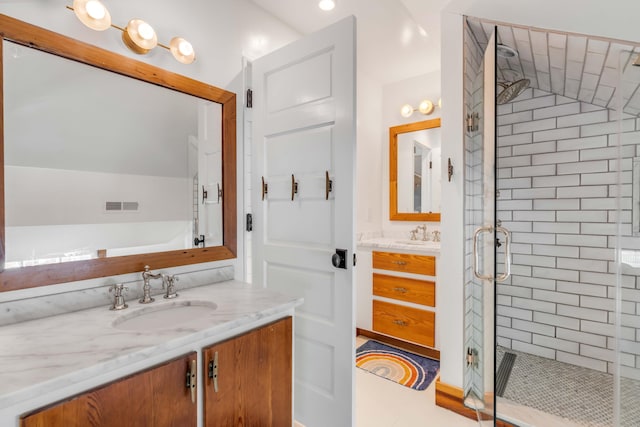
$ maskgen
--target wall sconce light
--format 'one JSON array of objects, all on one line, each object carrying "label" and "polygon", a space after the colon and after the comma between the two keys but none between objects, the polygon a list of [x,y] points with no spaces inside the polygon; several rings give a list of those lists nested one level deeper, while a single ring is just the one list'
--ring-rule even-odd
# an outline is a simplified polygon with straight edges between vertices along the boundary
[{"label": "wall sconce light", "polygon": [[137,54],[146,54],[157,46],[159,46],[171,52],[175,59],[179,62],[185,64],[191,64],[195,59],[195,53],[192,45],[186,39],[179,37],[175,37],[171,39],[169,46],[159,43],[157,35],[151,25],[140,19],[134,19],[130,20],[125,28],[111,24],[111,17],[105,6],[98,0],[73,0],[73,7],[67,6],[85,26],[97,31],[103,31],[111,27],[115,28],[122,31],[122,39],[124,44],[133,52]]},{"label": "wall sconce light", "polygon": [[[426,99],[421,101],[418,107],[419,108],[415,108],[409,104],[406,104],[401,107],[400,113],[403,117],[408,118],[416,111],[418,111],[424,115],[428,115],[432,114],[435,109],[435,104],[431,101]],[[437,106],[441,109],[441,98],[438,102]]]}]

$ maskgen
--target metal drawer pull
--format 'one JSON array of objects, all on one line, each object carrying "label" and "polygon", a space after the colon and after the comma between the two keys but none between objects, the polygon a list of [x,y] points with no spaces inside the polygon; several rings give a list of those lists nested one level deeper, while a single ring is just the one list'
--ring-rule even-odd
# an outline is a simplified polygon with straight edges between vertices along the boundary
[{"label": "metal drawer pull", "polygon": [[402,293],[406,293],[408,292],[407,288],[401,287],[396,287],[395,286],[394,291]]},{"label": "metal drawer pull", "polygon": [[398,265],[403,266],[401,265],[405,265],[408,263],[405,261],[392,261],[392,263]]},{"label": "metal drawer pull", "polygon": [[399,326],[404,326],[402,327],[408,326],[408,323],[402,320],[399,320],[397,319],[393,321],[393,323]]}]

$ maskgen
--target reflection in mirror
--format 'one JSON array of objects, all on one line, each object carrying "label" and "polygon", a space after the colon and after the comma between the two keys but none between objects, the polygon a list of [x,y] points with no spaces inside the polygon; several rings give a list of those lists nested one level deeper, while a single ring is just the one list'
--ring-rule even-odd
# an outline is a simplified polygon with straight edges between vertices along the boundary
[{"label": "reflection in mirror", "polygon": [[195,238],[203,237],[205,246],[222,245],[222,211],[217,189],[221,183],[221,108],[218,104],[9,42],[4,40],[3,53],[5,130],[5,268],[96,258],[192,248]]},{"label": "reflection in mirror", "polygon": [[441,146],[440,119],[433,119],[390,128],[390,220],[433,221],[440,221],[441,175]]},{"label": "reflection in mirror", "polygon": [[4,193],[0,208],[0,291],[4,291],[142,271],[145,264],[155,269],[234,258],[236,254],[236,114],[235,94],[78,41],[0,14],[0,33],[2,40],[3,131],[0,137],[4,159],[0,176],[0,188]]}]

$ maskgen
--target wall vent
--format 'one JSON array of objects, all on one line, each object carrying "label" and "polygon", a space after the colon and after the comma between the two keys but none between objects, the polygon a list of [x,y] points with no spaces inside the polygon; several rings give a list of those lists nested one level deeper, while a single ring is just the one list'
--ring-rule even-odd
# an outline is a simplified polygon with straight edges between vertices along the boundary
[{"label": "wall vent", "polygon": [[119,202],[107,201],[105,204],[105,209],[107,212],[126,211],[138,211],[139,207],[139,202]]}]

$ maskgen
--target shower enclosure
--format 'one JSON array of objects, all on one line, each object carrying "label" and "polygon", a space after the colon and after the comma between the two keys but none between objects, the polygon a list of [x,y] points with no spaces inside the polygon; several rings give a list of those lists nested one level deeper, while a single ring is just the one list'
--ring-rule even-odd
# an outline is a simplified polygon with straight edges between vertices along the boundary
[{"label": "shower enclosure", "polygon": [[[492,426],[497,418],[515,425],[560,426],[640,426],[640,221],[640,67],[634,66],[640,50],[632,43],[469,19],[465,31],[465,102],[468,124],[465,134],[465,346],[467,358],[464,387],[467,405],[477,410],[479,422]],[[509,82],[530,82],[520,94],[503,93]],[[502,57],[498,45],[510,46],[516,53],[510,57]]]}]

